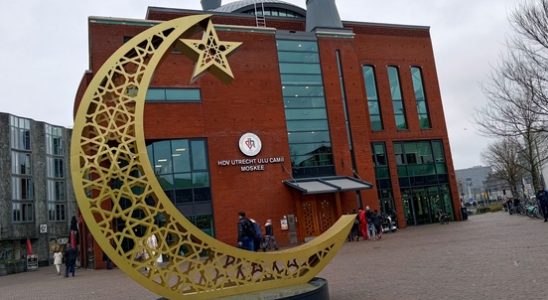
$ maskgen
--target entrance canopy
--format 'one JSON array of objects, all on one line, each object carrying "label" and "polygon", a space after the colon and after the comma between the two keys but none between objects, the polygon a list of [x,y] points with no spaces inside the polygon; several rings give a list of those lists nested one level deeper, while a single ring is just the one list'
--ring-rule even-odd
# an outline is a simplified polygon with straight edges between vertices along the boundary
[{"label": "entrance canopy", "polygon": [[333,193],[367,189],[371,189],[373,185],[365,181],[355,178],[344,176],[337,176],[333,177],[320,177],[297,179],[284,180],[283,182],[287,185],[300,191],[306,195],[328,193]]}]

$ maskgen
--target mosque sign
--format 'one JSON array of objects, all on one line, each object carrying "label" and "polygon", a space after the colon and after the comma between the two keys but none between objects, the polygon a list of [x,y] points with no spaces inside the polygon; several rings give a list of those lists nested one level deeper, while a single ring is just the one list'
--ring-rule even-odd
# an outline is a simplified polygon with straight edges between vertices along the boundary
[{"label": "mosque sign", "polygon": [[249,157],[241,159],[217,160],[217,165],[222,167],[229,166],[238,166],[241,172],[246,172],[265,171],[265,165],[272,164],[280,164],[285,162],[285,156],[269,157],[256,157],[260,152],[262,148],[262,142],[256,134],[252,133],[244,133],[239,140],[239,148],[242,153]]}]

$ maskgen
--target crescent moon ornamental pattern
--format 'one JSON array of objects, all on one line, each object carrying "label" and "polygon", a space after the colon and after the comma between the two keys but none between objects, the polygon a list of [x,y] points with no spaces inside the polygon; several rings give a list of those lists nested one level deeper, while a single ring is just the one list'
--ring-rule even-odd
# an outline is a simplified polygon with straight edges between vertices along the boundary
[{"label": "crescent moon ornamental pattern", "polygon": [[143,115],[146,93],[155,69],[162,57],[178,39],[190,37],[190,31],[198,29],[204,30],[210,19],[210,15],[196,15],[177,19],[160,24],[143,32],[127,42],[110,57],[98,71],[86,90],[76,115],[71,148],[71,169],[74,187],[79,207],[86,223],[98,244],[119,268],[140,284],[163,297],[181,299],[208,299],[308,282],[329,262],[344,242],[355,216],[344,216],[322,235],[303,245],[279,252],[259,253],[245,251],[221,242],[200,231],[181,214],[166,196],[155,176],[147,155],[143,129]]}]

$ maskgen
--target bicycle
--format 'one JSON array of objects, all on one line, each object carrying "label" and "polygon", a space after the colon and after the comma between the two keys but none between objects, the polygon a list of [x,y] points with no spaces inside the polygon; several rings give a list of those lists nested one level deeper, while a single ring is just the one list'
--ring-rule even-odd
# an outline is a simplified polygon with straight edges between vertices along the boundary
[{"label": "bicycle", "polygon": [[525,204],[525,214],[530,217],[533,218],[542,218],[540,210],[538,204],[531,201],[530,201]]},{"label": "bicycle", "polygon": [[438,220],[440,224],[448,224],[450,220],[449,216],[442,211],[440,209],[437,214]]}]

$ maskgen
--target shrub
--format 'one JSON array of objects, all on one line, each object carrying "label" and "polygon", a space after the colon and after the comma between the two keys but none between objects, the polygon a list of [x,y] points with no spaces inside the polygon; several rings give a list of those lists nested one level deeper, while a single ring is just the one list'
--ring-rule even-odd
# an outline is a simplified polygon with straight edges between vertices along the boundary
[{"label": "shrub", "polygon": [[495,212],[502,211],[503,209],[503,205],[500,203],[494,203],[488,206],[490,212]]},{"label": "shrub", "polygon": [[485,213],[490,212],[490,207],[488,206],[486,207],[480,207],[476,209],[476,214],[481,214]]}]

